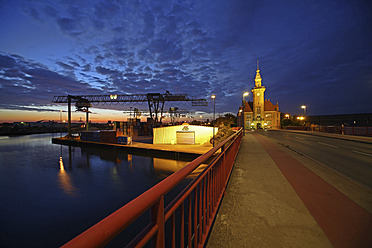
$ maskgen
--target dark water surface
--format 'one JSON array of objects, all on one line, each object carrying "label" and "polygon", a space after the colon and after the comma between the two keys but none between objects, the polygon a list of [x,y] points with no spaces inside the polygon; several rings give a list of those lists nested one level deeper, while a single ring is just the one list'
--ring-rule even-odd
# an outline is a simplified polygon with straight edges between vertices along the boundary
[{"label": "dark water surface", "polygon": [[[59,137],[59,134],[37,134],[13,137],[0,137],[0,243],[0,247],[58,247],[82,232],[145,191],[175,171],[183,167],[187,162],[125,154],[121,151],[102,150],[87,148],[71,147],[51,144],[51,137]],[[186,180],[176,191],[180,191],[190,180]]]}]

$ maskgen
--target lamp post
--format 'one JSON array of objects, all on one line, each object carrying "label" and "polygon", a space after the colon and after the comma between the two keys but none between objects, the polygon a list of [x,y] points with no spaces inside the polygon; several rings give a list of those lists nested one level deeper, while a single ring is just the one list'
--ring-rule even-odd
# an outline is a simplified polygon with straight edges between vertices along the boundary
[{"label": "lamp post", "polygon": [[[244,99],[245,101],[244,97],[249,95],[249,92],[244,92],[242,98],[242,106],[244,111]],[[245,118],[244,113],[242,110],[243,119],[242,117],[243,121],[243,135],[245,135]]]},{"label": "lamp post", "polygon": [[60,110],[60,137],[62,137],[62,110]]},{"label": "lamp post", "polygon": [[306,108],[308,108],[304,105],[302,105],[301,108],[304,109],[304,114],[303,115],[307,114],[306,113]]},{"label": "lamp post", "polygon": [[213,95],[211,97],[213,100],[214,109],[213,112],[213,148],[215,145],[215,97],[217,96]]},{"label": "lamp post", "polygon": [[241,117],[242,123],[243,133],[243,137],[245,134],[245,125],[244,114],[243,109],[240,109],[239,112]]},{"label": "lamp post", "polygon": [[[244,99],[245,101],[244,97],[249,95],[249,92],[244,92],[242,96],[242,105],[244,105]],[[244,109],[244,106],[243,107]]]}]

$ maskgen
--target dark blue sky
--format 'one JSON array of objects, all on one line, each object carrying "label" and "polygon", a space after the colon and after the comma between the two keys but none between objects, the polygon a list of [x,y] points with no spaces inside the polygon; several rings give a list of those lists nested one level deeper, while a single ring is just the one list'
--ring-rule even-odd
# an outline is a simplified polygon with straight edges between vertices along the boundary
[{"label": "dark blue sky", "polygon": [[[63,1],[53,0],[49,1],[0,1],[0,121],[10,120],[11,112],[20,114],[32,111],[34,116],[41,119],[50,112],[57,111],[65,106],[50,104],[54,95],[81,94],[116,94],[157,92],[186,93],[191,96],[211,99],[210,94],[216,94],[216,112],[237,112],[243,93],[253,88],[257,59],[259,59],[263,85],[267,88],[265,97],[274,103],[279,102],[279,110],[298,115],[301,105],[307,105],[308,115],[361,113],[372,112],[372,9],[370,1],[323,1],[239,1],[233,0],[163,1]],[[192,108],[210,113],[211,106],[207,108]],[[102,116],[106,113],[93,110]]]}]

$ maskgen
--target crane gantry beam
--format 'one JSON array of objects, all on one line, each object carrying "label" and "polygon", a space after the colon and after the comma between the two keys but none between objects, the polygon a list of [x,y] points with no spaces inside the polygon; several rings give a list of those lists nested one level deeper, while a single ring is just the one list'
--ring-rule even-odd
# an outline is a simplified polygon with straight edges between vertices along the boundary
[{"label": "crane gantry beam", "polygon": [[84,99],[92,103],[104,103],[127,102],[148,102],[149,99],[153,100],[154,99],[158,99],[162,101],[191,101],[193,106],[208,106],[207,99],[198,99],[190,98],[185,94],[169,94],[151,93],[146,94],[142,94],[112,95],[83,95],[75,96],[71,95],[63,96],[54,96],[52,102],[57,103],[68,103],[68,98],[70,97],[72,103],[80,102],[83,98]]},{"label": "crane gantry beam", "polygon": [[[185,94],[171,94],[167,91],[165,94],[157,93],[137,94],[115,95],[83,95],[75,96],[71,95],[63,96],[54,96],[52,103],[68,103],[68,135],[71,136],[71,103],[75,103],[77,110],[80,111],[89,112],[88,108],[91,107],[91,103],[110,103],[131,102],[135,103],[146,102],[148,103],[150,115],[153,121],[153,125],[157,126],[161,123],[162,119],[163,110],[165,102],[187,101],[192,103],[192,106],[208,106],[208,103],[206,99],[200,99],[190,98]],[[158,116],[160,110],[160,121]],[[87,115],[87,123],[88,121],[88,113]]]}]

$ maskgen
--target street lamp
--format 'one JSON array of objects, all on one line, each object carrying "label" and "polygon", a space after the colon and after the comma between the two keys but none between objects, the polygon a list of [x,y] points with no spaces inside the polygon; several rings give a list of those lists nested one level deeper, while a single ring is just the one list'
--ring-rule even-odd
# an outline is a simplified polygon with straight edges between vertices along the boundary
[{"label": "street lamp", "polygon": [[62,110],[60,110],[60,137],[62,137]]},{"label": "street lamp", "polygon": [[289,119],[290,114],[289,116],[289,114],[285,114],[285,117]]},{"label": "street lamp", "polygon": [[[244,92],[242,96],[242,105],[245,105],[244,104],[244,97],[248,96],[249,94],[249,92]],[[245,106],[243,106],[243,107],[244,107]]]},{"label": "street lamp", "polygon": [[211,96],[211,97],[213,100],[214,109],[213,112],[213,148],[215,144],[215,100],[216,96],[214,95]]},{"label": "street lamp", "polygon": [[301,108],[304,109],[304,116],[306,113],[306,106],[304,105],[302,105]]},{"label": "street lamp", "polygon": [[[244,109],[239,109],[239,114],[240,118],[239,118],[241,121],[242,127],[243,125],[243,131],[244,129],[244,124],[245,126],[244,119],[244,114],[242,114],[243,110]],[[238,125],[240,125],[239,123]],[[244,133],[243,134],[244,136]]]}]

